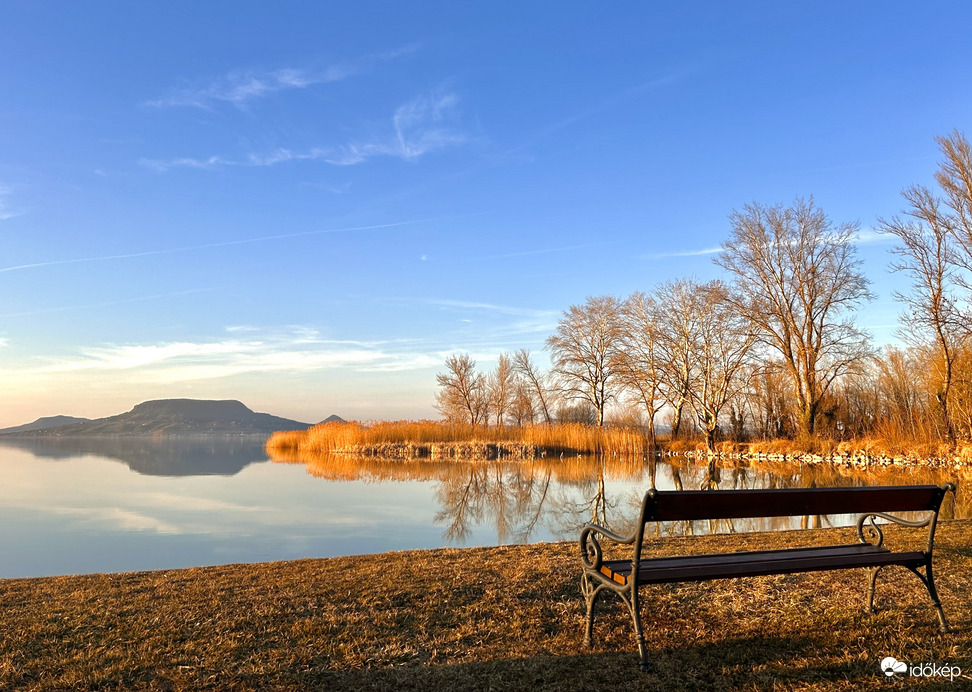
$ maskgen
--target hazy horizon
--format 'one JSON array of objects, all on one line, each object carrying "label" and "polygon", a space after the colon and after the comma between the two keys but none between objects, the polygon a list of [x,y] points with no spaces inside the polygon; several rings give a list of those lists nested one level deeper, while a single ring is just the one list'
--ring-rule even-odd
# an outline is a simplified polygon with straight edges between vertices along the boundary
[{"label": "hazy horizon", "polygon": [[463,350],[489,370],[503,351],[529,348],[546,367],[543,345],[564,310],[591,295],[625,295],[680,276],[706,280],[722,274],[711,261],[730,232],[729,213],[749,203],[776,204],[811,196],[834,223],[859,222],[858,252],[877,298],[857,316],[878,345],[893,342],[899,308],[890,294],[904,279],[887,273],[891,243],[874,232],[879,220],[901,213],[903,187],[931,183],[940,157],[934,137],[970,127],[972,64],[967,36],[972,7],[961,3],[800,4],[703,2],[683,7],[603,7],[582,3],[541,4],[365,3],[343,6],[206,3],[123,4],[7,3],[0,11],[0,56],[10,68],[0,75],[0,297],[0,429],[55,415],[98,418],[128,411],[142,401],[168,398],[237,399],[255,411],[312,423],[332,414],[359,419],[434,418],[435,375],[449,354]]}]

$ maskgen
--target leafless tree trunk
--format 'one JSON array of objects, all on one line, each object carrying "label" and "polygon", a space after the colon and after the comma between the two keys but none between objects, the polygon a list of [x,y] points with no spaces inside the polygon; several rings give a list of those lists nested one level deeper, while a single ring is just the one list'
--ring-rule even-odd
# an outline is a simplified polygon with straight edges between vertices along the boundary
[{"label": "leafless tree trunk", "polygon": [[857,224],[834,225],[811,201],[797,200],[791,207],[750,205],[731,215],[733,230],[716,262],[734,277],[737,309],[756,325],[764,342],[778,351],[792,380],[801,416],[801,432],[809,436],[814,434],[821,403],[834,381],[855,364],[872,353],[868,335],[854,326],[845,316],[872,297],[853,244]]},{"label": "leafless tree trunk", "polygon": [[618,349],[620,345],[618,322],[619,303],[616,298],[609,296],[589,297],[583,306],[570,306],[560,321],[555,334],[548,338],[546,343],[552,354],[552,360],[568,397],[587,401],[595,411],[597,426],[603,426],[606,405],[614,397],[613,382],[617,374],[618,360]]}]

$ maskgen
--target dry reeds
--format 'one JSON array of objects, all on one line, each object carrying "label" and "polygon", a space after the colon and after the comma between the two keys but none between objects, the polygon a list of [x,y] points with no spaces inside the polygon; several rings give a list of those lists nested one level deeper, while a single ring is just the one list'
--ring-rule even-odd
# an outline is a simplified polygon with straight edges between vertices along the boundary
[{"label": "dry reeds", "polygon": [[[315,426],[305,431],[276,432],[267,442],[267,450],[275,457],[284,457],[295,452],[389,456],[407,456],[403,454],[375,454],[376,450],[392,447],[404,447],[415,456],[433,456],[434,445],[516,445],[529,450],[536,450],[538,456],[555,455],[596,455],[609,454],[641,457],[649,451],[649,438],[642,430],[623,427],[599,427],[576,423],[549,425],[529,425],[516,427],[459,425],[433,421],[408,421],[375,422],[368,424],[333,422]],[[444,455],[462,458],[476,458],[474,449],[472,454],[454,453]]]}]

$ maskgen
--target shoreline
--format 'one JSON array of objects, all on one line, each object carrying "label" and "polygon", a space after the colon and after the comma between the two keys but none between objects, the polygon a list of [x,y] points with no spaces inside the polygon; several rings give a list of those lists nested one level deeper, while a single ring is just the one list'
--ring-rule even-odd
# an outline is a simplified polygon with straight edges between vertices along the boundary
[{"label": "shoreline", "polygon": [[[858,570],[662,586],[643,590],[648,647],[657,672],[638,674],[629,616],[607,596],[600,602],[594,650],[582,647],[583,606],[578,586],[580,563],[575,542],[423,551],[160,571],[0,580],[0,603],[6,618],[0,638],[0,687],[32,690],[86,687],[136,689],[473,689],[590,689],[619,685],[641,689],[885,689],[887,682],[878,667],[882,657],[895,654],[900,660],[949,662],[972,674],[972,520],[942,520],[936,540],[936,581],[954,633],[942,636],[922,585],[905,570],[883,572],[878,587],[878,614],[863,613],[865,573]],[[760,534],[735,534],[649,539],[646,548],[671,554],[835,543],[854,538],[852,528]],[[888,541],[908,539],[908,534],[888,531]]]},{"label": "shoreline", "polygon": [[[588,456],[637,456],[612,452],[597,454],[589,454],[567,447],[543,446],[529,443],[499,442],[388,443],[372,445],[351,445],[322,452],[312,449],[281,449],[272,447],[268,440],[267,454],[281,456],[288,453],[296,456],[321,454],[386,460],[481,461],[497,460],[520,461]],[[870,454],[866,452],[835,452],[828,454],[804,452],[788,452],[681,450],[671,450],[662,445],[652,450],[647,448],[642,454],[643,458],[687,458],[699,463],[728,462],[732,465],[747,465],[763,463],[781,463],[867,469],[900,467],[905,468],[952,469],[972,472],[972,461],[958,456],[947,457],[941,456],[920,457],[910,456],[890,456],[886,454]]]}]

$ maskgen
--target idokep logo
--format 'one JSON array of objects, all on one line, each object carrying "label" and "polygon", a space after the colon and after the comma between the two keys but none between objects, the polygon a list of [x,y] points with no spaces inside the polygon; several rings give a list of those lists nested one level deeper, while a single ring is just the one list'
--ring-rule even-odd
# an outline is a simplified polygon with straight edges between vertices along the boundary
[{"label": "idokep logo", "polygon": [[883,673],[890,678],[898,674],[904,674],[916,677],[947,677],[952,681],[963,673],[959,667],[947,664],[929,663],[923,663],[910,665],[891,656],[882,659],[880,666]]},{"label": "idokep logo", "polygon": [[903,673],[907,671],[907,664],[889,656],[883,659],[880,664],[882,670],[886,676],[891,677],[898,673]]}]

